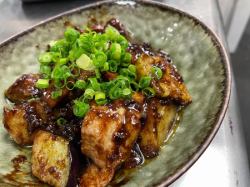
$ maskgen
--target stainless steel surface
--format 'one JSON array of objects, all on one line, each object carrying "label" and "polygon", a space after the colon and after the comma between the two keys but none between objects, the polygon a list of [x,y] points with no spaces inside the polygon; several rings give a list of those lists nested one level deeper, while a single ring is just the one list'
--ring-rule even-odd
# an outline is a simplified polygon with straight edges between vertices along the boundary
[{"label": "stainless steel surface", "polygon": [[[246,154],[244,138],[242,132],[241,122],[238,113],[238,103],[234,81],[233,82],[232,95],[227,113],[220,129],[211,144],[205,152],[200,158],[187,172],[171,185],[171,187],[236,187],[234,186],[246,187],[250,186],[250,180],[249,167]],[[49,17],[70,9],[94,1],[57,1],[41,3],[27,4],[22,4],[21,1],[13,0],[0,0],[0,42],[17,33]],[[211,28],[219,37],[226,47],[220,16],[217,4],[215,0],[205,0],[201,1],[189,0],[163,0],[162,2],[186,11],[199,18]]]}]

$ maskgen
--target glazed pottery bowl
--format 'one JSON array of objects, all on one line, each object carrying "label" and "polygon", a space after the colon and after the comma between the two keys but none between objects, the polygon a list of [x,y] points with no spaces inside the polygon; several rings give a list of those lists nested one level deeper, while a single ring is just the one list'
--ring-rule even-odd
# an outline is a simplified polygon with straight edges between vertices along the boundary
[{"label": "glazed pottery bowl", "polygon": [[[64,24],[67,20],[80,27],[86,24],[93,17],[100,22],[104,22],[114,17],[119,19],[137,40],[146,42],[152,45],[156,49],[161,49],[169,53],[183,78],[194,101],[184,111],[180,124],[176,131],[175,135],[161,149],[159,156],[143,166],[136,169],[129,173],[128,180],[122,185],[129,186],[143,186],[168,185],[186,171],[199,157],[204,151],[212,140],[216,133],[221,123],[227,108],[230,92],[230,74],[228,58],[224,49],[218,39],[209,28],[197,19],[188,14],[170,7],[158,3],[142,2],[105,1],[99,3],[78,8],[50,19],[35,26],[20,34],[11,38],[0,45],[0,94],[1,122],[2,120],[2,109],[6,102],[4,98],[4,90],[19,76],[24,73],[38,72],[38,67],[37,58],[38,54],[46,49],[46,45],[52,40],[60,38],[63,34],[65,28]],[[30,148],[21,148],[15,145],[0,122],[0,186],[5,186],[31,184],[43,185],[31,176],[30,171]],[[27,158],[17,171],[13,169],[13,162],[10,161],[16,156],[21,154],[26,156]]]}]

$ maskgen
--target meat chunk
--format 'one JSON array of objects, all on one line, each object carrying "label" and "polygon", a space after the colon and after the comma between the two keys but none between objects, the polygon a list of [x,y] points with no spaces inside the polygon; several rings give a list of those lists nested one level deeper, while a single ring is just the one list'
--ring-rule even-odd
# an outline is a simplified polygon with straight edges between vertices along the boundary
[{"label": "meat chunk", "polygon": [[3,122],[4,126],[9,133],[10,135],[17,144],[22,145],[31,145],[33,141],[32,138],[33,137],[29,134],[28,127],[28,123],[25,117],[25,106],[23,105],[16,105],[12,110],[5,108],[4,107],[3,118]]},{"label": "meat chunk", "polygon": [[117,101],[105,106],[92,106],[90,110],[85,117],[82,124],[81,133],[82,140],[81,149],[84,154],[93,160],[96,165],[101,168],[108,168],[106,167],[114,168],[123,162],[128,157],[133,146],[138,136],[140,129],[140,113],[138,109],[130,103],[124,103],[124,101]]},{"label": "meat chunk", "polygon": [[150,100],[149,100],[147,104],[147,109],[144,121],[146,122],[142,126],[142,131],[140,132],[139,141],[140,148],[143,154],[146,158],[152,158],[158,155],[158,154],[160,147],[166,138],[167,135],[172,125],[175,118],[177,112],[177,108],[175,105],[171,104],[165,104],[160,102],[160,100],[154,98]]},{"label": "meat chunk", "polygon": [[40,95],[40,91],[35,86],[35,84],[39,78],[39,75],[37,74],[24,74],[19,78],[6,90],[5,95],[9,100],[15,103],[21,103],[26,101],[32,98],[37,97]]},{"label": "meat chunk", "polygon": [[37,177],[42,181],[56,187],[66,187],[68,179],[71,166],[69,144],[69,142],[64,139],[60,137],[44,131],[39,131],[35,134],[34,143],[32,149],[32,171],[33,175]]},{"label": "meat chunk", "polygon": [[96,166],[97,165],[92,164],[87,167],[87,168],[84,172],[80,180],[80,187],[104,187],[112,180],[114,173],[114,169],[110,168],[103,168],[101,169]]},{"label": "meat chunk", "polygon": [[56,88],[53,86],[51,86],[51,87],[44,90],[42,95],[41,100],[46,103],[47,103],[47,105],[51,108],[53,108],[61,102],[70,92],[67,88],[62,89],[61,96],[57,97],[58,98],[53,98],[52,95],[55,90],[56,92]]},{"label": "meat chunk", "polygon": [[153,87],[156,91],[157,96],[164,98],[170,98],[183,105],[188,105],[191,101],[191,96],[190,96],[184,83],[183,82],[182,78],[174,66],[170,63],[163,56],[157,55],[153,56],[143,53],[138,59],[135,63],[137,69],[138,77],[140,78],[143,76],[150,76],[154,77],[152,73],[152,69],[155,65],[155,67],[159,67],[162,71],[163,72],[163,76],[158,80],[157,78],[153,78],[152,83],[151,83]]}]

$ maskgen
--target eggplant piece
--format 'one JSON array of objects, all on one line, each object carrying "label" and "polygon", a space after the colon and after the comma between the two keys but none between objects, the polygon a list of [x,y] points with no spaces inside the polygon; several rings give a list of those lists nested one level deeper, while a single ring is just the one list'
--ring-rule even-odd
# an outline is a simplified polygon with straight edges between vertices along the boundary
[{"label": "eggplant piece", "polygon": [[115,168],[127,159],[140,131],[140,121],[141,113],[136,107],[136,103],[126,103],[123,101],[117,101],[105,106],[99,106],[93,105],[90,110],[85,117],[82,124],[81,133],[81,147],[82,153],[91,158],[94,163],[101,168]]},{"label": "eggplant piece", "polygon": [[36,83],[40,76],[37,74],[24,74],[19,78],[6,90],[5,95],[10,101],[15,103],[18,104],[19,104],[33,98],[38,97],[39,97],[41,93],[39,89],[35,87],[35,83]]},{"label": "eggplant piece", "polygon": [[84,172],[82,176],[81,175],[80,183],[79,187],[103,187],[107,186],[112,179],[114,175],[114,169],[112,168],[100,168],[98,167],[94,164],[90,164]]},{"label": "eggplant piece", "polygon": [[178,107],[176,105],[172,104],[165,104],[161,105],[163,104],[159,105],[158,104],[158,109],[157,111],[160,118],[157,125],[157,139],[158,145],[162,145],[166,139],[168,134],[169,134],[175,121],[176,116],[178,111]]},{"label": "eggplant piece", "polygon": [[63,138],[59,136],[54,135],[48,132],[39,130],[35,135],[32,150],[32,160],[31,158],[32,166],[32,171],[33,175],[40,179],[42,181],[56,187],[65,187],[67,184],[71,167],[71,157],[70,153],[69,142]]},{"label": "eggplant piece", "polygon": [[143,155],[138,144],[136,143],[132,149],[130,155],[127,159],[122,166],[122,168],[127,169],[135,168],[137,166],[143,164],[143,163],[145,160]]},{"label": "eggplant piece", "polygon": [[146,158],[152,158],[158,155],[158,153],[160,149],[160,147],[164,142],[171,128],[177,113],[177,106],[171,103],[165,103],[156,98],[153,98],[148,101],[147,102],[147,107],[146,112],[143,126],[139,136],[138,142],[141,150],[143,154]]},{"label": "eggplant piece", "polygon": [[[168,59],[164,58],[164,56],[159,54],[153,56],[143,53],[137,61],[136,59],[135,65],[137,70],[138,76],[139,79],[143,76],[150,76],[154,77],[151,83],[152,87],[155,89],[157,97],[171,99],[182,105],[186,105],[190,103],[191,103],[192,100],[190,95],[185,85],[181,76],[177,71],[175,67],[170,63]],[[153,67],[157,67],[161,69],[163,73],[162,77],[158,80],[153,74],[152,76],[152,69]]]},{"label": "eggplant piece", "polygon": [[5,106],[3,113],[3,122],[4,126],[10,135],[17,144],[22,145],[31,145],[33,141],[33,137],[30,134],[28,130],[28,122],[25,117],[26,114],[25,109],[25,105],[21,104],[23,105],[18,105],[13,108],[12,110],[8,109]]}]

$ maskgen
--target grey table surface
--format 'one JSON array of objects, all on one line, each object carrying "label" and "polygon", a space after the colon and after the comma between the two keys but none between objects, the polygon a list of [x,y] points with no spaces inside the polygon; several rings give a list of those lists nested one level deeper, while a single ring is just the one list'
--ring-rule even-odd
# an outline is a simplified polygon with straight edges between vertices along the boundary
[{"label": "grey table surface", "polygon": [[[238,103],[235,85],[233,77],[232,88],[232,92],[228,110],[221,126],[216,136],[208,148],[196,163],[183,175],[172,184],[171,187],[236,187],[234,186],[246,187],[250,187],[250,178],[249,167],[245,148],[245,144],[240,120],[238,112]],[[43,3],[32,3],[24,4],[19,0],[0,0],[0,43],[9,37],[20,32],[41,21],[49,17],[70,9],[89,3],[94,1],[58,1],[47,1]],[[216,0],[204,0],[200,1],[190,0],[160,0],[162,2],[183,10],[199,18],[211,28],[219,37],[225,46],[227,46],[224,37],[220,14]]]}]

